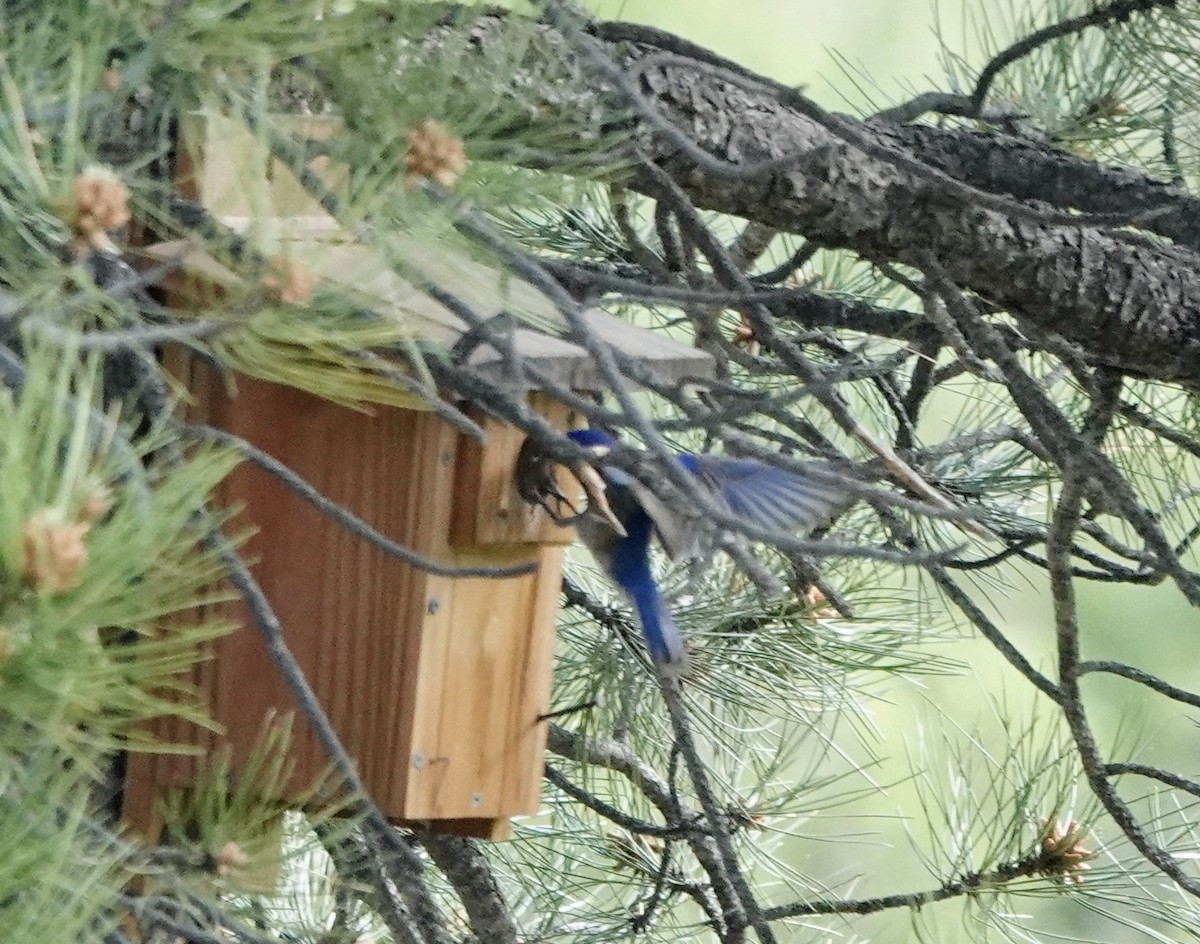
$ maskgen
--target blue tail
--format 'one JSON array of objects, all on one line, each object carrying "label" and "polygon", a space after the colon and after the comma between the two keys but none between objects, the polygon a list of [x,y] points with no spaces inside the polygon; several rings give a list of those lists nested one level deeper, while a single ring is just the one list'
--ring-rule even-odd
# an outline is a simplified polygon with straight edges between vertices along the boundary
[{"label": "blue tail", "polygon": [[629,595],[637,611],[650,654],[655,661],[669,668],[682,668],[686,658],[686,651],[683,639],[668,608],[665,604],[656,585],[647,572],[645,580],[623,588]]},{"label": "blue tail", "polygon": [[655,662],[677,670],[683,667],[686,656],[685,645],[673,618],[661,596],[650,569],[648,549],[654,526],[649,516],[640,510],[626,518],[627,537],[620,541],[611,560],[610,571],[614,580],[630,598],[637,612],[650,654]]}]

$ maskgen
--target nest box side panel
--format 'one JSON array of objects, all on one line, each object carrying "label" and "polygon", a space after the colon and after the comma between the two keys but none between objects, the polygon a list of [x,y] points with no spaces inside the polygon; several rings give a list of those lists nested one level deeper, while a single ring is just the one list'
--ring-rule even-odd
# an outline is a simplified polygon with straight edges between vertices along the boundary
[{"label": "nest box side panel", "polygon": [[[429,576],[360,541],[256,467],[243,463],[229,482],[229,500],[247,505],[261,531],[250,547],[255,571],[275,609],[292,650],[371,794],[389,797],[404,769],[398,760],[408,754],[405,737],[419,702],[418,681]],[[373,415],[357,413],[285,387],[239,380],[240,391],[224,426],[284,461],[322,493],[401,543],[427,553],[431,517],[449,502],[455,435],[428,413],[381,408]],[[216,709],[220,720],[258,718],[272,706],[295,704],[249,625],[230,637],[230,649],[220,654]],[[305,725],[297,725],[297,778],[302,782],[324,770],[328,758]]]},{"label": "nest box side panel", "polygon": [[[227,530],[258,529],[241,550],[277,614],[286,640],[371,793],[378,798],[402,796],[408,733],[418,698],[419,657],[424,626],[427,575],[363,543],[248,461],[241,464],[221,487],[222,504],[247,508]],[[430,511],[450,505],[456,434],[429,414],[381,407],[374,415],[357,413],[291,389],[238,377],[238,396],[229,398],[222,380],[193,362],[183,370],[195,400],[187,418],[206,420],[244,438],[285,463],[330,499],[346,506],[379,531],[412,548],[430,544]],[[231,746],[235,762],[249,752],[267,715],[296,710],[296,703],[266,653],[262,640],[239,602],[225,610],[239,628],[214,644],[212,657],[192,677],[225,732],[217,737],[179,722],[160,721],[154,730],[164,740],[212,748],[217,743]],[[133,757],[130,782],[139,806],[152,797],[156,786],[186,785],[193,780],[194,760],[184,757]],[[300,790],[328,768],[328,758],[303,719],[297,716],[291,754],[295,767],[293,789]],[[398,819],[404,811],[384,804],[385,812]]]},{"label": "nest box side panel", "polygon": [[[131,751],[127,759],[121,818],[133,830],[150,841],[157,842],[161,828],[158,806],[163,787],[187,787],[195,781],[196,761],[194,756],[171,753]],[[178,717],[161,716],[143,725],[144,733],[160,744],[190,746],[202,756],[210,754],[218,745],[219,735],[215,731],[197,726]],[[202,660],[195,663],[183,681],[204,699],[216,689],[217,667],[214,655],[222,640],[206,644]],[[219,604],[200,607],[175,615],[171,622],[183,625],[192,625],[230,618],[229,607]],[[187,383],[193,364],[191,359],[168,352],[163,356],[174,376]],[[213,417],[205,401],[197,401],[188,408],[187,420],[199,423],[210,423]]]}]

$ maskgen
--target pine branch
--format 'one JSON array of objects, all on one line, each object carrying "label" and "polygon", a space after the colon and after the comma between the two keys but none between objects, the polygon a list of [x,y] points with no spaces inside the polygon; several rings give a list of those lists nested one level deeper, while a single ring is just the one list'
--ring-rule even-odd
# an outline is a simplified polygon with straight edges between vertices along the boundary
[{"label": "pine branch", "polygon": [[971,96],[971,102],[974,113],[978,114],[993,82],[1002,70],[1046,44],[1081,32],[1092,27],[1107,27],[1116,23],[1124,23],[1135,15],[1146,15],[1158,9],[1172,9],[1176,7],[1178,0],[1115,0],[1094,8],[1087,13],[1055,23],[1034,32],[1009,46],[990,60],[981,72]]},{"label": "pine branch", "polygon": [[[945,132],[897,145],[893,127],[862,124],[830,115],[798,93],[709,56],[692,56],[658,46],[659,34],[633,27],[588,27],[595,38],[585,36],[578,25],[562,27],[580,47],[581,73],[596,67],[641,116],[640,147],[679,184],[696,207],[730,213],[780,231],[801,233],[818,244],[850,249],[866,257],[919,265],[922,254],[932,251],[953,281],[1003,306],[1030,323],[1069,338],[1098,361],[1154,377],[1200,383],[1194,350],[1200,349],[1200,332],[1193,313],[1200,309],[1200,265],[1185,249],[1151,244],[1110,231],[1124,222],[1179,227],[1165,221],[1187,217],[1181,206],[1163,198],[1160,184],[1095,172],[1091,205],[1104,200],[1118,211],[1091,217],[1055,212],[984,189],[936,168],[949,139],[971,141],[970,132]],[[655,196],[663,187],[649,166],[629,182],[636,189]]]}]

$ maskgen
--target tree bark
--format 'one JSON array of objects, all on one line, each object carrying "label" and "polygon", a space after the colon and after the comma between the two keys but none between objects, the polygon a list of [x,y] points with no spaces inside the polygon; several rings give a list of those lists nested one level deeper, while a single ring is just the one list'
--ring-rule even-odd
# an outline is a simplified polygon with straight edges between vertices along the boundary
[{"label": "tree bark", "polygon": [[[553,53],[545,72],[556,87],[544,93],[563,115],[578,102],[571,120],[593,125],[580,131],[593,140],[630,120],[640,152],[670,174],[697,207],[733,215],[879,262],[918,266],[931,253],[951,279],[1031,328],[1060,335],[1091,361],[1142,376],[1200,386],[1200,205],[1182,189],[1127,169],[1110,167],[1056,150],[1051,144],[1002,134],[867,121],[827,114],[803,96],[667,33],[630,24],[608,23],[577,30],[543,25],[532,54]],[[471,32],[471,43],[485,46],[489,35],[500,40],[511,18],[497,13]],[[652,196],[658,195],[652,175],[634,168],[630,186]],[[688,147],[715,159],[705,166]]]},{"label": "tree bark", "polygon": [[[613,48],[626,70],[635,70],[639,90],[648,102],[705,152],[737,168],[786,159],[787,168],[763,175],[719,176],[703,169],[684,150],[649,129],[642,130],[656,157],[698,207],[725,212],[804,236],[824,246],[846,248],[871,261],[916,265],[930,251],[954,281],[1040,330],[1053,332],[1078,345],[1091,360],[1142,375],[1200,386],[1200,256],[1185,244],[1196,242],[1194,200],[1176,188],[1005,136],[874,124],[836,116],[832,127],[797,111],[773,83],[752,88],[742,75],[710,62],[655,55],[659,47],[623,42]],[[1180,242],[1153,241],[1124,229],[1071,222],[1060,213],[1043,213],[1055,207],[1121,213],[1166,208],[1158,223]],[[643,177],[637,185],[653,194],[653,181]],[[840,128],[846,128],[867,146],[847,140]]]}]

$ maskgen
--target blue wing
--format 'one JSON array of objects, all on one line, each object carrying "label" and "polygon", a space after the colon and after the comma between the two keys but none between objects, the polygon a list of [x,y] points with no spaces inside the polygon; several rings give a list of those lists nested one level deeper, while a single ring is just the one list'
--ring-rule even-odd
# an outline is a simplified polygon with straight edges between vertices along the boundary
[{"label": "blue wing", "polygon": [[680,456],[680,461],[733,515],[763,529],[808,533],[823,525],[854,502],[854,492],[829,478],[828,474],[805,476],[751,459],[738,459],[701,454]]},{"label": "blue wing", "polygon": [[[606,495],[612,512],[625,528],[623,536],[599,515],[585,515],[576,523],[579,534],[614,581],[632,600],[654,661],[671,671],[681,671],[686,659],[686,650],[678,629],[654,581],[649,563],[649,543],[654,533],[671,556],[694,552],[698,537],[694,518],[665,505],[650,489],[624,470],[602,464],[597,466],[608,487]],[[854,492],[825,475],[804,476],[754,460],[702,455],[680,455],[678,460],[730,514],[764,530],[811,532],[855,501]],[[575,430],[567,434],[599,460],[615,443],[603,430]]]}]

